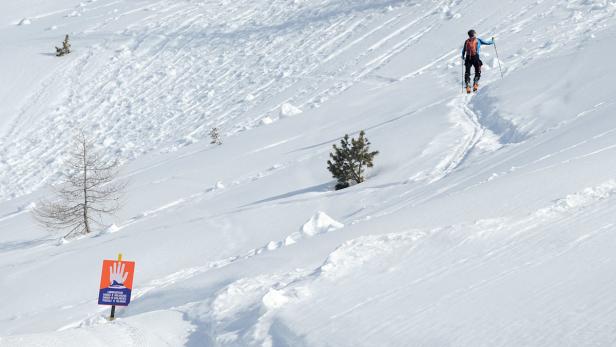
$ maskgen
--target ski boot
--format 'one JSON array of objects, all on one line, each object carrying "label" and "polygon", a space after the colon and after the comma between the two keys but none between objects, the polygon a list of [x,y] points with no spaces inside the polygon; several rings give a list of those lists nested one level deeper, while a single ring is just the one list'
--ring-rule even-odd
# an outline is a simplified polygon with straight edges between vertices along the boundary
[{"label": "ski boot", "polygon": [[477,92],[478,91],[478,87],[479,87],[478,83],[474,83],[473,88],[473,92]]},{"label": "ski boot", "polygon": [[471,88],[469,84],[466,85],[466,90],[467,94],[471,94]]}]

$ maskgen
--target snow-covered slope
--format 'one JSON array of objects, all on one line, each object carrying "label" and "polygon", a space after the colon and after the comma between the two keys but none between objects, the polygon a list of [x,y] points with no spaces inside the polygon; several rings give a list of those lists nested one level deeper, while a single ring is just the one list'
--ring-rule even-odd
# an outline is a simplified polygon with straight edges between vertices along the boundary
[{"label": "snow-covered slope", "polygon": [[[616,243],[616,68],[612,63],[616,38],[616,0],[487,1],[305,0],[88,0],[25,0],[0,4],[0,39],[5,49],[0,59],[0,199],[0,290],[4,299],[0,316],[0,346],[90,346],[115,344],[125,346],[610,346],[616,339],[616,259],[612,248]],[[130,182],[122,211],[93,235],[64,242],[35,223],[29,211],[57,180],[76,130],[82,128],[95,137],[99,150],[124,162],[120,179]],[[366,182],[335,193],[325,162],[333,142],[363,129],[379,154]],[[109,308],[96,306],[101,261],[120,253],[137,262],[133,301],[112,323],[106,320]],[[470,27],[485,37],[496,36],[504,79],[492,47],[483,46],[484,75],[479,94],[462,95],[460,48]],[[62,58],[53,57],[53,47],[70,33],[75,53]],[[224,145],[209,145],[210,128],[220,127]]]}]

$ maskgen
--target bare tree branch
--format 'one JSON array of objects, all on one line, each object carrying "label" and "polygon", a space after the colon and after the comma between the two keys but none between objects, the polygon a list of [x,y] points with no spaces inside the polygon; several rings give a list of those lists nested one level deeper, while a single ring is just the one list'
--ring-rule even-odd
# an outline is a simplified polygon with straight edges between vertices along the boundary
[{"label": "bare tree branch", "polygon": [[56,197],[53,201],[41,200],[33,212],[35,219],[46,228],[53,230],[69,230],[65,237],[75,234],[86,234],[92,231],[91,224],[100,224],[103,216],[115,213],[120,207],[120,198],[126,187],[126,183],[115,182],[114,179],[117,175],[118,161],[106,161],[94,150],[94,142],[81,131],[74,139],[74,148],[66,164],[67,172],[64,177],[64,181],[55,190]]}]

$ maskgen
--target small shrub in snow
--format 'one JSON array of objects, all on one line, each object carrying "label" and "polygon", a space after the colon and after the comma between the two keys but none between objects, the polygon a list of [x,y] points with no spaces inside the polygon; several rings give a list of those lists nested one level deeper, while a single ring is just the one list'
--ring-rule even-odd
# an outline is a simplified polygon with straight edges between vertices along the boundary
[{"label": "small shrub in snow", "polygon": [[220,145],[222,144],[222,142],[219,130],[217,127],[213,127],[215,128],[212,128],[209,134],[211,138],[211,144],[215,144]]},{"label": "small shrub in snow", "polygon": [[56,56],[60,57],[71,53],[71,46],[69,42],[69,35],[66,35],[64,40],[62,44],[62,48],[56,47],[55,46],[56,52]]},{"label": "small shrub in snow", "polygon": [[366,168],[373,167],[373,158],[380,152],[376,151],[370,151],[370,143],[365,136],[365,132],[361,130],[358,139],[350,138],[348,134],[341,140],[340,147],[334,144],[333,151],[330,155],[331,160],[328,160],[328,169],[332,174],[333,177],[337,179],[336,190],[344,189],[350,186],[351,182],[358,183],[362,183],[365,179],[363,175]]}]

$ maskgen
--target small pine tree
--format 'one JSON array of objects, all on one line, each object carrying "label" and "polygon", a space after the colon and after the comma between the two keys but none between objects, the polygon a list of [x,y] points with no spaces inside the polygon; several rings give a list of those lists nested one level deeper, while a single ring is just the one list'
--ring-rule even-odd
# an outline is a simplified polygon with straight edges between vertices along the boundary
[{"label": "small pine tree", "polygon": [[369,151],[370,141],[365,137],[365,133],[362,129],[358,139],[350,138],[348,134],[341,140],[340,147],[333,145],[333,153],[330,153],[331,160],[328,160],[328,169],[332,174],[333,177],[337,179],[336,190],[344,189],[350,186],[351,182],[355,182],[357,184],[362,183],[365,179],[363,175],[366,167],[368,168],[373,167],[373,158],[380,152],[376,151]]},{"label": "small pine tree", "polygon": [[213,127],[215,128],[212,128],[209,134],[211,138],[211,144],[222,145],[222,142],[218,127]]},{"label": "small pine tree", "polygon": [[62,48],[55,47],[56,51],[56,56],[60,57],[71,53],[71,46],[69,42],[69,36],[68,33],[65,37],[64,42],[63,40]]}]

